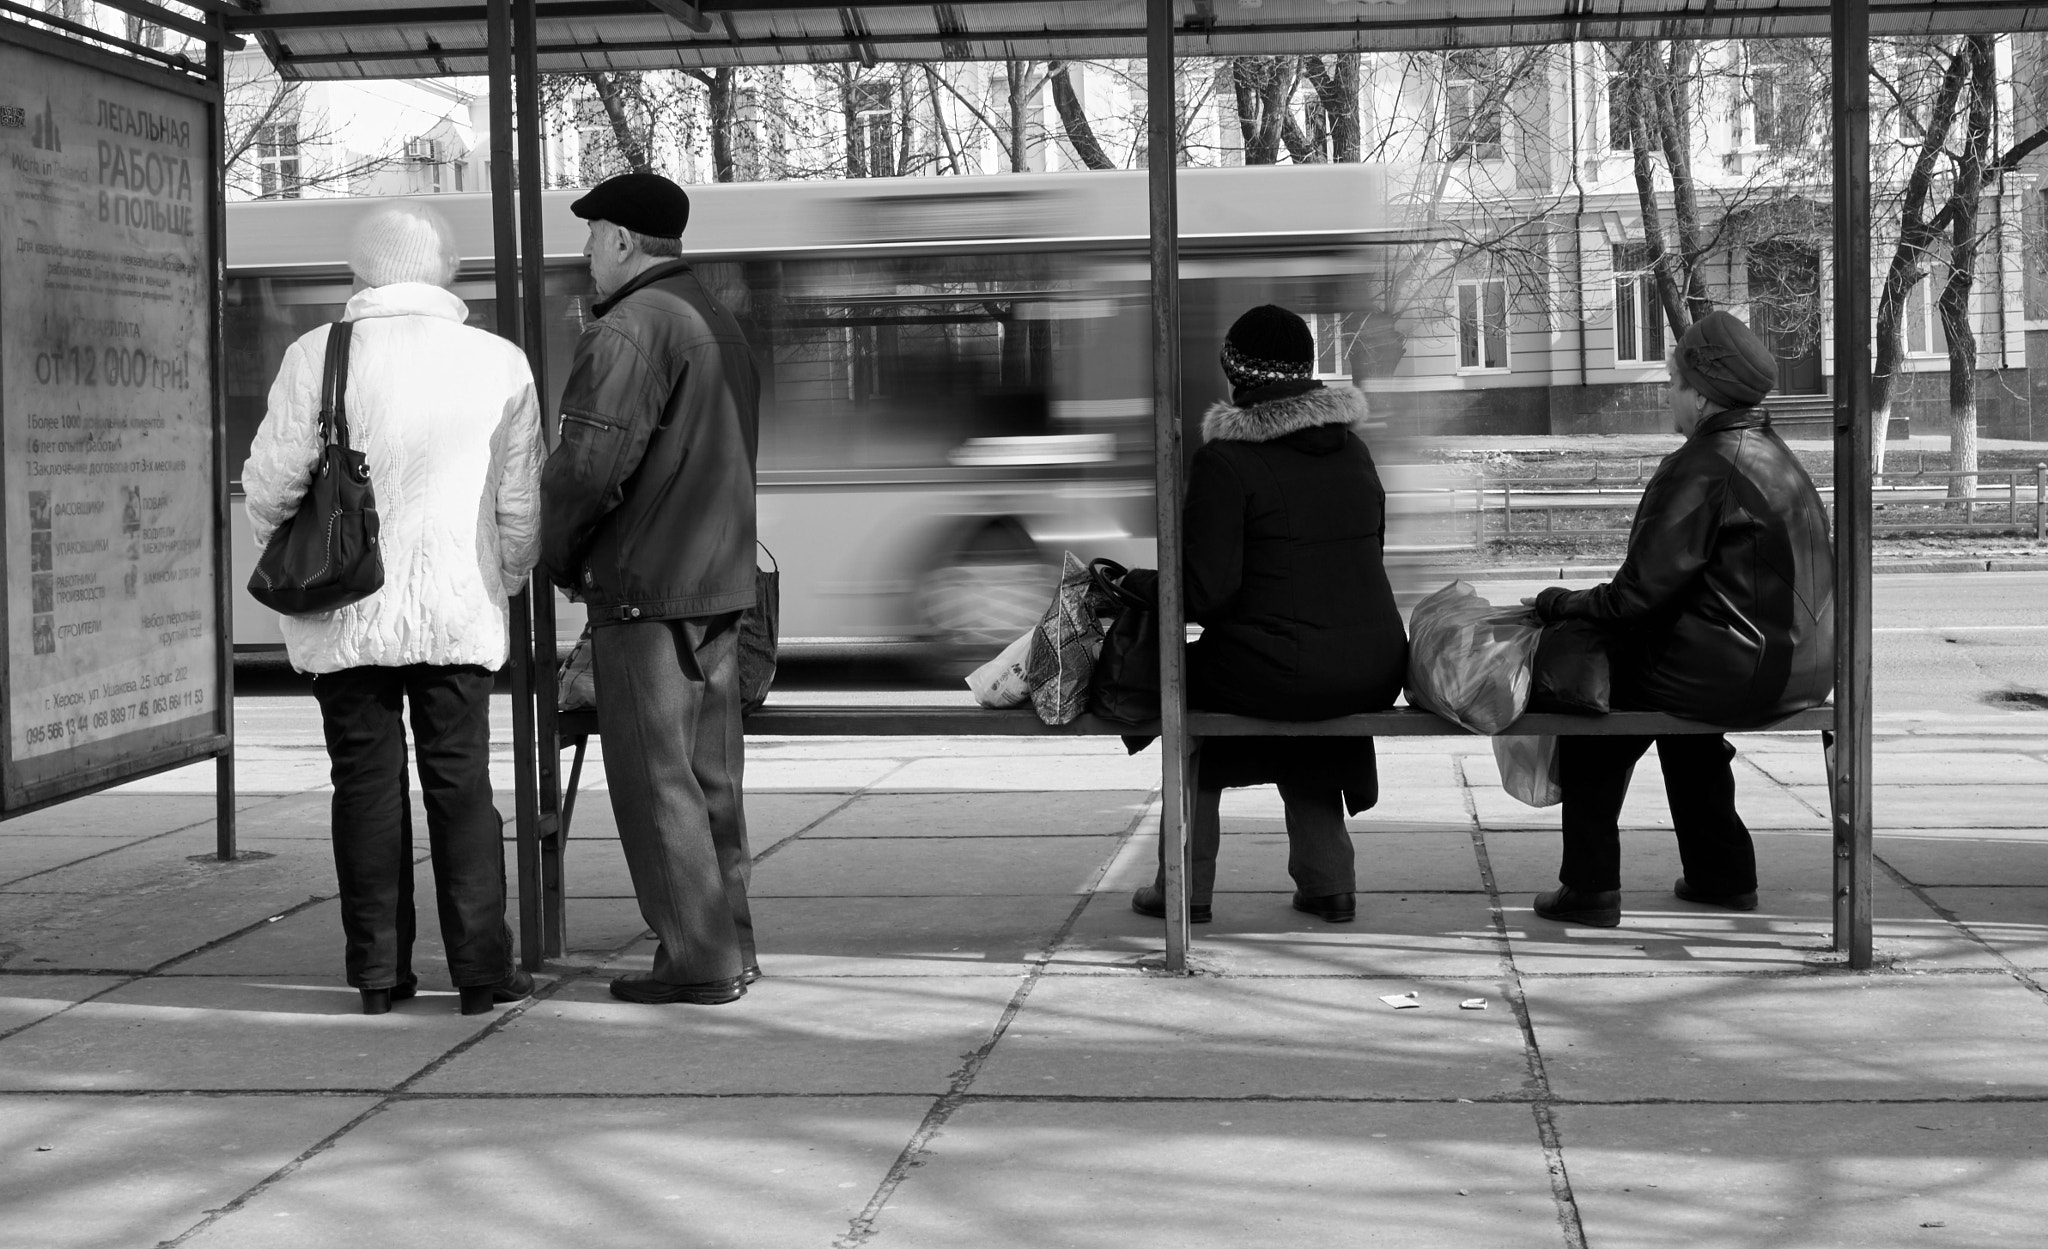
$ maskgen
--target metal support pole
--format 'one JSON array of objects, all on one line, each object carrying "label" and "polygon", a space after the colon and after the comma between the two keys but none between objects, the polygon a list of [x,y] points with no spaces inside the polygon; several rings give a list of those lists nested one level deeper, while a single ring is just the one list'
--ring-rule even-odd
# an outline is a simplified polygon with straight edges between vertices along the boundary
[{"label": "metal support pole", "polygon": [[[209,333],[216,370],[213,379],[213,468],[215,539],[214,556],[218,620],[217,657],[221,683],[215,717],[226,742],[216,757],[216,857],[226,863],[237,857],[234,742],[233,557],[228,545],[232,531],[232,504],[229,492],[228,439],[222,362],[224,347],[222,291],[219,280],[225,261],[225,110],[218,102],[209,105],[212,121],[209,139],[213,187],[211,218],[208,223],[213,263]],[[211,40],[206,47],[207,82],[224,90],[224,56],[221,41]],[[207,27],[220,30],[224,20],[217,12],[206,17]]]},{"label": "metal support pole", "polygon": [[1165,877],[1166,970],[1185,972],[1189,940],[1188,846],[1190,742],[1188,738],[1185,672],[1185,624],[1181,559],[1182,435],[1180,413],[1180,296],[1178,266],[1176,90],[1173,33],[1176,0],[1148,0],[1147,75],[1148,117],[1148,165],[1158,562],[1158,621],[1161,660],[1162,814],[1160,833]]},{"label": "metal support pole", "polygon": [[[487,17],[491,189],[492,193],[496,330],[515,344],[521,341],[513,120],[513,89],[510,0],[488,0]],[[539,833],[535,774],[534,712],[531,685],[532,646],[530,596],[522,591],[510,603],[513,763],[515,775],[515,820],[520,886],[520,960],[529,971],[540,966],[543,948],[539,870]]]},{"label": "metal support pole", "polygon": [[1833,71],[1834,289],[1836,569],[1836,728],[1831,800],[1835,856],[1834,947],[1847,951],[1849,967],[1866,970],[1872,963],[1872,841],[1871,470],[1874,433],[1870,408],[1871,232],[1869,173],[1869,9],[1864,0],[1830,0]]},{"label": "metal support pole", "polygon": [[2048,540],[2048,464],[2037,464],[2036,475],[2036,518],[2035,537],[2037,541]]},{"label": "metal support pole", "polygon": [[[560,957],[566,942],[559,744],[557,740],[557,661],[554,590],[542,576],[529,585],[532,621],[531,689],[535,716],[539,893],[542,902],[540,950],[545,957]],[[544,225],[542,200],[541,101],[535,0],[513,0],[521,269],[526,352],[541,403],[548,403]],[[551,450],[554,442],[552,423],[543,412],[544,441]]]}]

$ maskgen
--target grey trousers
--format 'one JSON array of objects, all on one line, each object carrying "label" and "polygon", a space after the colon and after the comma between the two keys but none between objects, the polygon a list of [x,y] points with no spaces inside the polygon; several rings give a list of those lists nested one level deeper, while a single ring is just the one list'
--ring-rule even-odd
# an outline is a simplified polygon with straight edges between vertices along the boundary
[{"label": "grey trousers", "polygon": [[622,845],[643,918],[659,940],[652,973],[664,983],[693,984],[736,977],[756,959],[747,890],[751,872],[743,803],[743,742],[738,663],[738,612],[714,617],[601,624],[591,632],[606,776]]},{"label": "grey trousers", "polygon": [[[1301,893],[1314,897],[1355,891],[1354,849],[1344,821],[1343,795],[1339,789],[1281,784],[1278,788],[1284,804],[1289,845],[1288,873]],[[1211,903],[1220,843],[1220,789],[1197,788],[1189,820],[1189,898],[1192,903]],[[1164,848],[1162,840],[1155,886],[1164,889]]]}]

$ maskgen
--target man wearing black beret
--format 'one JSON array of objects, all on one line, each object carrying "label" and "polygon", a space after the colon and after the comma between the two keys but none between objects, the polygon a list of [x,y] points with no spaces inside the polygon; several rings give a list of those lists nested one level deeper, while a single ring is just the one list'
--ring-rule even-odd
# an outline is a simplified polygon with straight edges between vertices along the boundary
[{"label": "man wearing black beret", "polygon": [[755,361],[733,315],[707,292],[679,252],[690,204],[684,189],[656,174],[626,174],[604,181],[570,207],[590,224],[585,252],[599,299],[577,346],[562,399],[560,439],[542,475],[542,562],[552,580],[581,597],[589,612],[607,778],[621,841],[644,919],[659,939],[651,975],[622,975],[610,985],[613,996],[633,1002],[716,1004],[737,1000],[758,974],[747,893],[750,868],[743,809],[738,623],[755,599],[755,478],[759,382]]},{"label": "man wearing black beret", "polygon": [[[1606,637],[1612,664],[1614,705],[1737,727],[1759,726],[1825,701],[1834,679],[1833,565],[1826,513],[1813,483],[1758,406],[1776,383],[1776,359],[1746,325],[1725,311],[1714,311],[1689,328],[1668,359],[1668,411],[1685,444],[1662,462],[1646,487],[1632,527],[1626,558],[1612,582],[1577,592],[1550,586],[1531,601],[1544,621],[1590,621]],[[1754,847],[1734,803],[1733,749],[1719,733],[1655,737],[1565,736],[1558,741],[1559,781],[1563,796],[1562,888],[1535,897],[1535,914],[1556,921],[1612,928],[1620,919],[1619,818],[1633,766],[1655,740],[1684,870],[1673,889],[1680,900],[1744,911],[1757,907]]]}]

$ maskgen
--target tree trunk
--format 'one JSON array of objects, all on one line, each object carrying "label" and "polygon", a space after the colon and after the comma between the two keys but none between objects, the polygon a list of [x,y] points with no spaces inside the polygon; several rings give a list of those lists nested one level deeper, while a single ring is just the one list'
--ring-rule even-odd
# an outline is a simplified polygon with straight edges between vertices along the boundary
[{"label": "tree trunk", "polygon": [[1303,59],[1303,75],[1308,78],[1315,92],[1319,109],[1327,124],[1330,158],[1337,162],[1357,162],[1361,160],[1362,141],[1359,105],[1360,54],[1345,53],[1328,57],[1310,56]]},{"label": "tree trunk", "polygon": [[1267,165],[1277,163],[1282,144],[1288,108],[1300,71],[1300,57],[1236,57],[1231,60],[1232,87],[1237,104],[1244,165]]},{"label": "tree trunk", "polygon": [[1967,136],[1957,164],[1950,251],[1950,277],[1938,301],[1941,320],[1948,339],[1950,369],[1951,469],[1965,475],[1950,478],[1949,497],[1967,499],[1974,496],[1978,458],[1976,422],[1976,343],[1969,315],[1980,238],[1977,227],[1989,148],[1995,87],[1993,36],[1970,36],[1968,41],[1972,62]]},{"label": "tree trunk", "polygon": [[940,89],[935,68],[927,62],[922,68],[928,87],[935,128],[941,140],[952,171],[957,176],[967,173],[962,153],[946,117],[940,99]]},{"label": "tree trunk", "polygon": [[1643,224],[1646,251],[1660,302],[1674,343],[1691,325],[1683,290],[1673,274],[1674,262],[1667,254],[1651,146],[1658,108],[1657,93],[1653,80],[1658,59],[1655,44],[1633,43],[1623,53],[1620,87],[1627,92],[1629,137],[1633,172]]},{"label": "tree trunk", "polygon": [[1900,233],[1878,301],[1870,399],[1873,428],[1872,475],[1882,475],[1885,466],[1886,436],[1897,372],[1902,355],[1901,322],[1903,308],[1914,286],[1927,277],[1926,259],[1939,231],[1926,220],[1925,208],[1931,191],[1935,167],[1945,145],[1972,62],[1965,44],[1954,49],[1929,110],[1916,157],[1902,197]]},{"label": "tree trunk", "polygon": [[1090,170],[1112,170],[1117,166],[1105,153],[1092,129],[1064,62],[1052,61],[1048,68],[1048,78],[1055,106],[1070,144],[1086,168]]},{"label": "tree trunk", "polygon": [[1713,310],[1702,272],[1706,247],[1702,245],[1697,191],[1690,165],[1692,134],[1690,107],[1695,43],[1678,39],[1670,44],[1669,60],[1661,65],[1657,83],[1657,125],[1672,184],[1673,219],[1677,235],[1679,273],[1677,277],[1690,324]]},{"label": "tree trunk", "polygon": [[1005,62],[1009,124],[1009,155],[1011,172],[1028,172],[1028,132],[1026,106],[1028,99],[1025,78],[1029,65],[1028,61],[1011,60]]},{"label": "tree trunk", "polygon": [[593,71],[584,76],[592,86],[605,113],[621,156],[632,173],[653,173],[649,159],[645,139],[636,132],[628,115],[625,91],[617,74],[604,71]]}]

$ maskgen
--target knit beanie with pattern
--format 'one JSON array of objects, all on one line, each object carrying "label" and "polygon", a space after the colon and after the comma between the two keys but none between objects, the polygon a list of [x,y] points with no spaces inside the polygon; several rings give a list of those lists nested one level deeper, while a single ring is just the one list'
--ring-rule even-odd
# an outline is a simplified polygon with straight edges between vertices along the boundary
[{"label": "knit beanie with pattern", "polygon": [[453,280],[459,261],[452,231],[440,214],[420,204],[400,203],[373,211],[358,227],[351,250],[351,270],[368,287],[380,287],[396,283],[418,282],[445,287]]},{"label": "knit beanie with pattern", "polygon": [[1238,318],[1227,334],[1221,354],[1222,367],[1234,391],[1250,390],[1277,382],[1308,380],[1313,374],[1315,352],[1312,334],[1302,318],[1281,306],[1267,304],[1253,308]]}]

